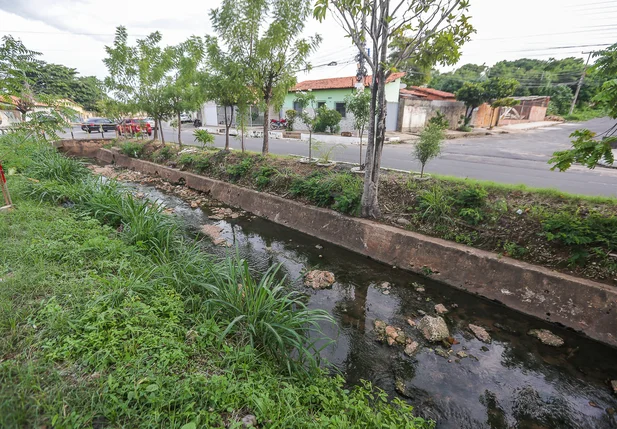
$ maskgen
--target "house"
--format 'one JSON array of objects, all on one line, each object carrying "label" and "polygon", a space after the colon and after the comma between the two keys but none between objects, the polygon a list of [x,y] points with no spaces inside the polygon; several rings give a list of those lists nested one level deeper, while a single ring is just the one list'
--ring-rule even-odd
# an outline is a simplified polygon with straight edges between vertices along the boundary
[{"label": "house", "polygon": [[423,99],[433,101],[437,100],[440,101],[456,101],[456,97],[455,94],[427,87],[412,86],[408,89],[401,89],[400,94],[401,98],[412,98]]},{"label": "house", "polygon": [[[297,91],[311,91],[315,96],[315,104],[317,108],[325,106],[329,109],[337,110],[343,118],[340,124],[341,131],[355,131],[353,125],[353,114],[346,112],[345,97],[352,94],[356,89],[358,82],[355,76],[302,81],[292,88],[286,96],[280,117],[285,117],[285,110],[301,110],[295,100]],[[391,74],[386,81],[386,98],[387,106],[386,129],[390,131],[397,131],[399,95],[401,85],[400,80],[406,73],[400,72]],[[297,119],[293,129],[300,130],[306,130],[306,126]],[[372,81],[372,76],[366,76],[363,83],[365,87],[369,87]]]},{"label": "house", "polygon": [[435,116],[437,112],[443,114],[448,121],[450,130],[458,128],[461,118],[465,113],[465,107],[464,103],[457,101],[455,94],[430,88],[413,86],[412,87],[400,90],[399,114],[398,130],[402,132],[417,132],[423,129],[427,124],[431,117]]}]

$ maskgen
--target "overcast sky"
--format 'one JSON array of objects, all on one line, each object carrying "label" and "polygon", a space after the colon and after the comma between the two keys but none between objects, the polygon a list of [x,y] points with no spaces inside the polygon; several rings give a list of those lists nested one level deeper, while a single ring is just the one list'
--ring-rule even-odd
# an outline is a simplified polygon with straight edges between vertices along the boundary
[{"label": "overcast sky", "polygon": [[[151,0],[41,0],[0,0],[0,36],[10,34],[22,40],[28,48],[42,52],[44,60],[76,68],[83,75],[95,75],[101,78],[107,73],[102,60],[105,56],[104,46],[112,43],[115,29],[118,25],[125,25],[132,36],[139,37],[156,30],[161,31],[167,44],[176,44],[191,35],[212,34],[207,11],[219,4],[220,0],[184,0],[175,2]],[[460,65],[470,62],[491,65],[500,60],[525,57],[543,59],[573,56],[583,57],[582,52],[617,42],[617,0],[471,0],[471,22],[477,31],[472,41],[465,45]],[[307,24],[306,34],[319,33],[323,38],[322,46],[312,59],[313,66],[335,61],[337,66],[317,67],[309,73],[300,73],[298,80],[351,75],[355,74],[355,63],[344,64],[354,58],[355,50],[334,21],[330,20],[320,24],[311,19]]]}]

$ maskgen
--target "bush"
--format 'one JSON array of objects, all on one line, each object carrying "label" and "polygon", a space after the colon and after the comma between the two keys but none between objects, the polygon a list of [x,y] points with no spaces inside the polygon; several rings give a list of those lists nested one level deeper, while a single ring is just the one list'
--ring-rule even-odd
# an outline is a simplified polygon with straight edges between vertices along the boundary
[{"label": "bush", "polygon": [[145,145],[142,143],[131,141],[127,141],[120,144],[120,151],[124,154],[130,157],[137,158],[142,158],[144,154],[145,150]]},{"label": "bush", "polygon": [[195,153],[185,153],[180,156],[178,160],[178,164],[181,168],[185,169],[189,169],[197,173],[202,173],[208,170],[212,167],[212,161],[210,155],[203,153],[197,152]]},{"label": "bush", "polygon": [[302,197],[306,198],[314,204],[320,207],[330,207],[338,211],[348,214],[356,214],[359,212],[363,183],[360,178],[349,173],[339,174],[326,174],[319,172],[315,172],[304,178],[302,177],[296,177],[290,187],[290,193],[297,197]]},{"label": "bush", "polygon": [[449,129],[450,125],[450,124],[446,117],[442,112],[438,111],[436,111],[434,116],[429,119],[428,123],[429,127],[430,125],[435,126],[443,130]]},{"label": "bush", "polygon": [[173,146],[165,144],[160,148],[152,154],[152,158],[153,162],[158,163],[163,163],[169,161],[177,155],[177,150]]},{"label": "bush", "polygon": [[449,222],[453,221],[450,216],[452,208],[452,199],[441,186],[434,186],[429,190],[423,191],[418,197],[418,206],[421,212],[421,217],[433,223]]},{"label": "bush", "polygon": [[488,194],[484,188],[478,187],[470,187],[468,188],[464,188],[456,193],[455,199],[457,204],[464,208],[481,208],[485,206]]},{"label": "bush", "polygon": [[287,130],[289,131],[293,131],[295,121],[298,115],[296,110],[292,109],[285,110],[285,114],[287,122]]},{"label": "bush", "polygon": [[318,109],[317,115],[316,117],[315,132],[324,132],[327,130],[331,133],[336,133],[340,129],[339,124],[342,119],[341,114],[335,110],[328,109],[326,106],[322,106],[322,107]]},{"label": "bush", "polygon": [[268,166],[263,166],[256,172],[254,176],[256,185],[259,190],[263,190],[265,188],[269,185],[271,181],[271,177],[278,174],[278,170],[272,167]]},{"label": "bush", "polygon": [[247,175],[252,168],[254,163],[253,157],[249,155],[245,155],[241,157],[241,158],[239,163],[228,166],[226,170],[231,180],[234,181],[238,180],[243,177]]},{"label": "bush", "polygon": [[195,140],[201,143],[203,148],[213,145],[215,140],[214,136],[207,131],[208,130],[199,129],[195,129],[193,133]]},{"label": "bush", "polygon": [[319,321],[334,322],[324,310],[311,310],[307,308],[301,295],[296,292],[288,292],[284,284],[284,279],[278,280],[279,267],[274,266],[267,270],[258,282],[252,276],[247,262],[243,260],[227,259],[226,270],[214,270],[214,282],[208,291],[214,296],[206,302],[214,318],[223,324],[222,336],[232,335],[242,344],[247,344],[259,351],[267,354],[270,358],[283,364],[290,374],[300,371],[315,370],[318,366],[318,350],[316,346],[318,341],[323,341],[323,335],[310,339],[307,334],[309,330],[320,332]]},{"label": "bush", "polygon": [[53,180],[58,182],[71,183],[76,183],[82,180],[90,174],[89,170],[79,161],[64,156],[54,149],[47,147],[41,147],[32,153],[32,161],[26,169],[26,174],[34,178],[41,180]]}]

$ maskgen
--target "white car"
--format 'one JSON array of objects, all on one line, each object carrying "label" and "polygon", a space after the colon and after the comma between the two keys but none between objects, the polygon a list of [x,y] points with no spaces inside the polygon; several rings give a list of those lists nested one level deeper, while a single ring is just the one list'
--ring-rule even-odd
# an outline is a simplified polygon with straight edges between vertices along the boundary
[{"label": "white car", "polygon": [[185,113],[180,115],[180,119],[181,123],[188,123],[193,122],[193,121],[190,115]]}]

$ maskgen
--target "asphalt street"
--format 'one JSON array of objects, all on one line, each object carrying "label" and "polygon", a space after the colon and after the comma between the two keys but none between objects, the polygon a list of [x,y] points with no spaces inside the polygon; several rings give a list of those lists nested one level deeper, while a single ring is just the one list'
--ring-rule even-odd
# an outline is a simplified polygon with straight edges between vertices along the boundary
[{"label": "asphalt street", "polygon": [[[445,142],[440,156],[427,165],[426,172],[431,173],[512,184],[523,184],[534,187],[552,188],[571,193],[591,195],[617,196],[617,169],[610,169],[601,167],[591,170],[581,166],[574,166],[568,171],[563,173],[551,170],[547,162],[555,151],[570,148],[569,135],[578,128],[588,128],[597,132],[603,132],[614,124],[614,120],[603,118],[577,124],[567,123],[551,127],[514,133],[449,140]],[[419,163],[411,158],[412,144],[389,144],[384,147],[381,166],[410,171],[419,171]],[[277,154],[308,155],[308,142],[293,140],[270,139],[270,152]],[[334,160],[358,163],[359,159],[359,146],[348,144],[343,148],[337,148],[333,156]],[[193,137],[193,125],[184,125],[182,135],[183,144],[197,145]],[[260,152],[262,147],[262,139],[245,138],[245,146],[247,150]],[[177,130],[164,126],[165,141],[177,141]],[[215,135],[215,146],[224,147],[225,135]],[[74,134],[76,138],[89,138],[88,134],[75,127]],[[240,150],[240,140],[230,136],[232,149]]]}]

